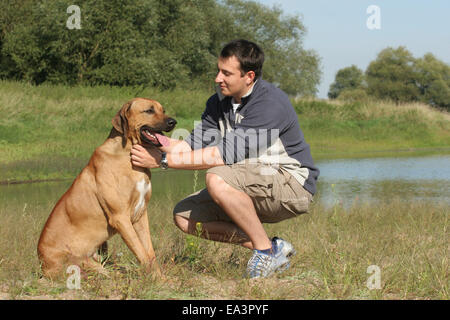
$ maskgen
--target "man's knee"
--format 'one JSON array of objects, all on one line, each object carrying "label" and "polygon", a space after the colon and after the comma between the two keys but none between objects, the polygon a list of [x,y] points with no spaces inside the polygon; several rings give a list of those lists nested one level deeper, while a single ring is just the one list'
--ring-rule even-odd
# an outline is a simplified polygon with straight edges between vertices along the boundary
[{"label": "man's knee", "polygon": [[222,178],[218,175],[213,173],[207,173],[206,176],[206,186],[209,192],[211,191],[209,190],[213,190],[220,186],[221,182],[224,182]]},{"label": "man's knee", "polygon": [[228,185],[227,184],[222,177],[216,174],[212,173],[207,173],[206,176],[206,187],[209,193],[214,200],[215,200],[219,197],[224,194],[225,189]]}]

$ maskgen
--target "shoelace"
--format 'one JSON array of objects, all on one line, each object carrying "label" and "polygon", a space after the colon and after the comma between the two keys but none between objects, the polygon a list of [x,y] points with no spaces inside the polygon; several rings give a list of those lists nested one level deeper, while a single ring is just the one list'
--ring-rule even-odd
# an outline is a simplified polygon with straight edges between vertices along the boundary
[{"label": "shoelace", "polygon": [[255,253],[251,258],[248,263],[248,264],[247,270],[249,270],[250,276],[260,275],[264,275],[267,271],[272,259],[272,257],[266,254],[259,253]]}]

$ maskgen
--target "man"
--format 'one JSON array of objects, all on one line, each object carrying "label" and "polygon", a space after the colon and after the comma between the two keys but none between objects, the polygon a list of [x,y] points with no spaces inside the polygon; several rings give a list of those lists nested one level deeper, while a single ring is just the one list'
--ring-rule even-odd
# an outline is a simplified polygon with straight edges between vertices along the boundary
[{"label": "man", "polygon": [[218,60],[218,71],[215,81],[218,88],[217,93],[209,98],[201,122],[185,140],[168,139],[160,149],[163,152],[148,150],[137,144],[132,149],[132,163],[136,166],[155,168],[161,166],[177,169],[208,169],[206,176],[206,188],[189,196],[174,207],[174,222],[184,233],[197,234],[197,222],[201,223],[201,237],[212,240],[239,244],[254,251],[247,265],[247,273],[250,278],[266,277],[289,266],[289,257],[296,252],[290,243],[276,236],[270,240],[261,223],[274,223],[306,213],[316,189],[316,182],[319,172],[314,166],[309,147],[305,141],[295,112],[286,94],[261,78],[264,54],[256,44],[245,40],[235,40],[224,47]]}]

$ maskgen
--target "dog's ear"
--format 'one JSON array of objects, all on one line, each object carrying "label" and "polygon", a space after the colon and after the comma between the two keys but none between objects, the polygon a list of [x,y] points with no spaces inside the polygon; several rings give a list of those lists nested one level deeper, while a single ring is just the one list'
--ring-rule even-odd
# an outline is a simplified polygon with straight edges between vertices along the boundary
[{"label": "dog's ear", "polygon": [[114,128],[126,138],[127,136],[128,131],[128,127],[127,114],[130,108],[131,108],[132,102],[127,102],[126,105],[125,103],[112,120],[112,124]]}]

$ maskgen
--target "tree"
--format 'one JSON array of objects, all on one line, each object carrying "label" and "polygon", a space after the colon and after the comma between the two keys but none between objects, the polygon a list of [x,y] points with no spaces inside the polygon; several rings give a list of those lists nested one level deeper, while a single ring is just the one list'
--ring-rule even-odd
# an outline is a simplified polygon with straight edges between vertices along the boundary
[{"label": "tree", "polygon": [[[267,55],[263,73],[266,79],[276,83],[290,95],[311,95],[316,93],[320,77],[319,58],[314,51],[304,50],[302,44],[305,28],[297,16],[284,16],[278,7],[270,8],[253,1],[232,0],[77,0],[81,13],[81,29],[67,29],[66,22],[69,17],[67,9],[71,3],[66,0],[22,0],[27,9],[21,10],[21,0],[5,0],[0,6],[4,10],[0,14],[0,77],[4,79],[21,79],[36,84],[45,82],[77,84],[139,85],[172,88],[180,84],[190,84],[195,80],[209,86],[213,82],[218,54],[225,43],[236,38],[245,38],[259,43]],[[22,14],[15,17],[16,9]]]},{"label": "tree", "polygon": [[415,64],[416,74],[416,82],[420,91],[420,100],[428,104],[446,109],[450,111],[450,66],[434,57],[435,56],[430,53],[424,55],[424,57],[417,60]]},{"label": "tree", "polygon": [[[172,58],[164,54],[157,59],[153,57],[157,51],[152,43],[154,39],[151,35],[156,33],[157,14],[152,1],[138,0],[115,0],[105,1],[81,0],[77,2],[81,10],[83,28],[71,30],[66,27],[68,1],[60,0],[53,1],[35,1],[31,9],[31,21],[27,23],[17,23],[10,33],[6,35],[3,52],[14,61],[18,74],[25,80],[38,84],[46,81],[72,84],[77,83],[85,83],[94,84],[99,83],[115,85],[154,84],[166,85],[167,80],[160,76],[159,65]],[[173,74],[178,64],[167,63],[168,74]]]},{"label": "tree", "polygon": [[266,59],[263,70],[263,78],[276,84],[288,94],[302,96],[316,94],[321,75],[320,66],[320,58],[314,50],[305,50],[302,43],[306,30],[303,24],[298,16],[284,16],[282,10],[276,6],[270,8],[254,1],[232,0],[226,0],[224,7],[224,18],[223,33],[228,35],[226,41],[238,38],[244,38],[256,42],[263,48]]},{"label": "tree", "polygon": [[364,82],[364,76],[363,71],[356,66],[357,65],[352,65],[352,66],[341,69],[336,73],[335,80],[331,85],[327,96],[331,99],[336,99],[344,90],[348,90],[359,89],[363,88]]},{"label": "tree", "polygon": [[397,103],[402,102],[416,101],[419,100],[420,91],[416,83],[416,79],[415,60],[411,53],[404,47],[400,47],[395,49],[389,47],[381,51],[378,55],[375,61],[370,63],[366,71],[367,90],[369,95],[381,99],[390,99]]},{"label": "tree", "polygon": [[376,60],[370,63],[366,71],[366,77],[368,85],[368,94],[374,97],[383,99],[387,98],[397,102],[421,101],[430,105],[447,109],[450,109],[450,66],[444,62],[439,60],[430,53],[426,54],[421,58],[416,59],[412,55],[405,47],[400,47],[396,49],[388,48],[380,52]]},{"label": "tree", "polygon": [[30,24],[30,14],[32,5],[35,0],[2,0],[0,3],[0,78],[5,78],[19,80],[20,76],[16,72],[15,64],[9,55],[4,53],[3,49],[6,37],[17,24],[21,23],[25,24],[26,23]]}]

